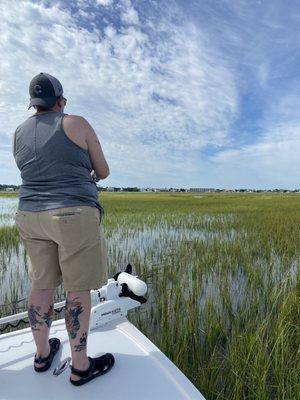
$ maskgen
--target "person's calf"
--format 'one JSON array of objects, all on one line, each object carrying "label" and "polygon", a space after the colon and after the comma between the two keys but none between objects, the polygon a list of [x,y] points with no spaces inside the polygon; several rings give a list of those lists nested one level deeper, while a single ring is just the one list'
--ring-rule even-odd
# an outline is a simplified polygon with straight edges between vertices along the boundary
[{"label": "person's calf", "polygon": [[[66,302],[65,316],[66,326],[68,332],[72,357],[72,366],[77,369],[82,370],[87,370],[90,364],[87,355],[87,341],[89,329],[89,325],[91,304],[90,290],[83,290],[85,291],[68,292]],[[77,376],[72,374],[71,376],[73,380],[79,379]]]},{"label": "person's calf", "polygon": [[[37,348],[36,356],[44,358],[48,356],[50,352],[49,337],[49,333],[50,329],[53,319],[54,305],[54,301],[55,289],[31,289],[28,300],[28,315],[29,321],[31,328]],[[45,366],[43,364],[35,364],[37,368]]]}]

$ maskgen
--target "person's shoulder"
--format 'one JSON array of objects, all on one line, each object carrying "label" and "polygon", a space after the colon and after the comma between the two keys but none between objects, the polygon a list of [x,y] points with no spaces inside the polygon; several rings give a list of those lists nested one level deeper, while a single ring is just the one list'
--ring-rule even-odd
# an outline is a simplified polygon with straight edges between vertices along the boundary
[{"label": "person's shoulder", "polygon": [[83,117],[79,115],[66,114],[64,118],[64,123],[74,126],[78,126],[82,128],[86,127],[86,128],[90,126],[89,122]]},{"label": "person's shoulder", "polygon": [[24,127],[26,127],[26,125],[30,123],[30,121],[28,117],[26,120],[25,120],[16,127],[14,133],[15,134]]}]

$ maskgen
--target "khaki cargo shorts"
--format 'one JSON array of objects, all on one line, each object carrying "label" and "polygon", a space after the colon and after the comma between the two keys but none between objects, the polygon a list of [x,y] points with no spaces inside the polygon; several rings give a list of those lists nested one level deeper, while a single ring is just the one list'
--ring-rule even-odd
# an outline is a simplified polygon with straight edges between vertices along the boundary
[{"label": "khaki cargo shorts", "polygon": [[34,289],[50,289],[58,286],[63,282],[65,291],[75,291],[93,289],[97,289],[106,284],[108,279],[107,264],[107,249],[102,224],[100,211],[97,207],[89,206],[73,206],[35,212],[18,210],[15,215],[15,222],[28,256],[28,275]]}]

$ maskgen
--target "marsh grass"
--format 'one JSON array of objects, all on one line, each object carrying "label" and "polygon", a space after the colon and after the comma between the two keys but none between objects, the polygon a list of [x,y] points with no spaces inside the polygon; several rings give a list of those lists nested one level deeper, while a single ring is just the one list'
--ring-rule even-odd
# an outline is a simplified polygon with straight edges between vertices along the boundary
[{"label": "marsh grass", "polygon": [[[100,198],[106,212],[103,222],[109,257],[109,276],[123,269],[130,262],[134,267],[134,273],[148,283],[147,303],[129,313],[128,318],[175,363],[208,399],[296,400],[300,398],[299,376],[300,370],[299,293],[300,285],[299,262],[300,236],[300,207],[299,194],[209,193],[198,195],[187,193],[101,193]],[[28,281],[26,270],[28,261],[15,227],[0,227],[1,257],[0,294],[7,305],[27,295]],[[57,301],[64,297],[64,292],[60,286],[56,295]],[[6,306],[1,313],[11,313],[11,306]]]}]

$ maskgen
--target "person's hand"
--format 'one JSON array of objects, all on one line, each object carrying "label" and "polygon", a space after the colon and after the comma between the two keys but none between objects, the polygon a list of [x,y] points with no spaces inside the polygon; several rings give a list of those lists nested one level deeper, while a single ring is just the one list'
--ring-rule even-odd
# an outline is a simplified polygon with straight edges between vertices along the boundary
[{"label": "person's hand", "polygon": [[94,182],[98,182],[100,179],[96,174],[94,170],[91,172],[91,176]]}]

